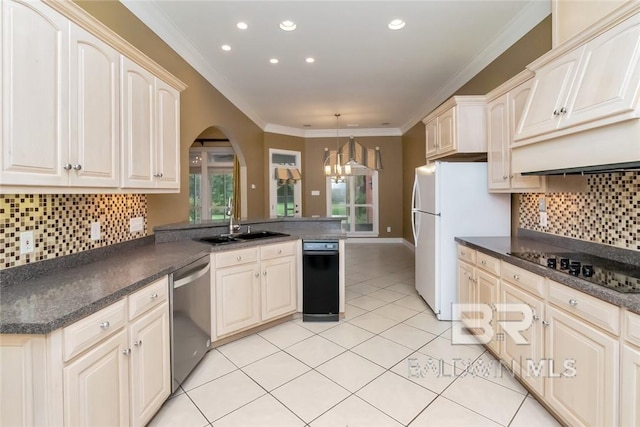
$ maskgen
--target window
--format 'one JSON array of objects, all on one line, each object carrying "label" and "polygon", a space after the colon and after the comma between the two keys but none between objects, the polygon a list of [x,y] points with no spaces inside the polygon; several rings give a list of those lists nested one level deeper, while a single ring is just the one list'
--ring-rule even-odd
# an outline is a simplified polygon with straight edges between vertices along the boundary
[{"label": "window", "polygon": [[233,198],[233,176],[234,154],[232,147],[191,147],[190,152],[189,184],[190,216],[190,221],[205,220],[223,220],[228,218],[226,207],[230,198]]},{"label": "window", "polygon": [[352,167],[352,175],[345,177],[337,182],[333,178],[327,177],[327,192],[328,198],[327,202],[328,210],[327,217],[346,217],[342,224],[343,229],[349,236],[369,236],[376,237],[378,233],[378,172],[364,167]]}]

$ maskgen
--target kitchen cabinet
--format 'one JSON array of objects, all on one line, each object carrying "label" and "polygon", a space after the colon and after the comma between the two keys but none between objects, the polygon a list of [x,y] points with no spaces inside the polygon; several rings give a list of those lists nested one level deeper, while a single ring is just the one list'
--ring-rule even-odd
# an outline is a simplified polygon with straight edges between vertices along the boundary
[{"label": "kitchen cabinet", "polygon": [[487,148],[486,135],[486,102],[484,96],[454,96],[437,108],[424,119],[426,130],[426,156],[428,161],[458,153],[486,153]]},{"label": "kitchen cabinet", "polygon": [[215,309],[215,324],[211,329],[216,332],[218,339],[295,312],[297,308],[298,271],[298,260],[301,254],[299,241],[289,241],[256,247],[222,252],[212,255],[215,268],[214,278],[215,300],[212,304]]},{"label": "kitchen cabinet", "polygon": [[525,71],[508,81],[487,95],[487,139],[488,169],[488,187],[490,192],[509,192],[513,193],[530,192],[545,192],[545,178],[538,176],[523,176],[518,173],[513,173],[511,165],[511,151],[515,130],[522,115],[523,110],[531,89],[532,84],[530,72]]},{"label": "kitchen cabinet", "polygon": [[532,89],[515,136],[515,141],[521,143],[531,143],[639,117],[637,92],[640,87],[640,63],[636,60],[640,52],[640,14],[636,14],[611,28],[582,45],[560,55],[546,55],[529,66],[535,73]]},{"label": "kitchen cabinet", "polygon": [[640,400],[640,348],[625,344],[622,349],[621,368],[620,367],[621,378],[620,425],[627,426],[636,426],[640,425],[640,407],[638,403]]},{"label": "kitchen cabinet", "polygon": [[590,26],[602,19],[608,14],[630,0],[587,1],[579,2],[572,0],[554,0],[551,2],[552,8],[552,40],[554,48],[560,45]]},{"label": "kitchen cabinet", "polygon": [[[1,52],[2,60],[2,147],[0,178],[5,192],[24,193],[79,193],[145,191],[152,192],[179,192],[179,91],[185,88],[184,84],[168,73],[72,2],[2,1],[3,48]],[[138,78],[142,75],[152,83],[152,93],[145,98],[143,83]],[[141,71],[135,78],[121,73],[134,70]],[[130,86],[122,87],[123,82],[130,82]]]}]

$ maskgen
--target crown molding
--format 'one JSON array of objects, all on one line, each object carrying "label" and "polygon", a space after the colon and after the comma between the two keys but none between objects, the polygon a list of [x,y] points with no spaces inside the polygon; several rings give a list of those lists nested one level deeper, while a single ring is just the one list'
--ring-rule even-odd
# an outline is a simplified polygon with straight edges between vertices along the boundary
[{"label": "crown molding", "polygon": [[272,124],[267,124],[264,129],[264,132],[306,138],[346,137],[375,137],[398,136],[402,136],[402,131],[398,128],[361,128],[339,129],[336,136],[336,129],[303,129]]}]

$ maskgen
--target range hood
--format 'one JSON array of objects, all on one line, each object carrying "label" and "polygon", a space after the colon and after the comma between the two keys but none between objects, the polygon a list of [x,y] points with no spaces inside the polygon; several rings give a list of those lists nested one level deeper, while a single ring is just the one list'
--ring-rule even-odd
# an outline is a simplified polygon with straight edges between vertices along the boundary
[{"label": "range hood", "polygon": [[635,161],[633,162],[617,163],[613,164],[597,165],[578,167],[537,171],[525,172],[522,173],[523,176],[539,175],[543,175],[547,176],[552,175],[581,175],[594,174],[619,172],[636,171],[640,171],[640,161]]}]

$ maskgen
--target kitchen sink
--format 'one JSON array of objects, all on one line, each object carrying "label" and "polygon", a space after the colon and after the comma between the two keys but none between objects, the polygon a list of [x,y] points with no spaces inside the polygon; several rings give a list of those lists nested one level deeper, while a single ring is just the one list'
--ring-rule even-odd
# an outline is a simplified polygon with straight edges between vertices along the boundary
[{"label": "kitchen sink", "polygon": [[222,245],[254,240],[259,239],[263,239],[287,236],[290,234],[270,231],[256,231],[254,232],[250,232],[234,234],[229,234],[207,237],[199,239],[200,241],[214,245]]}]

